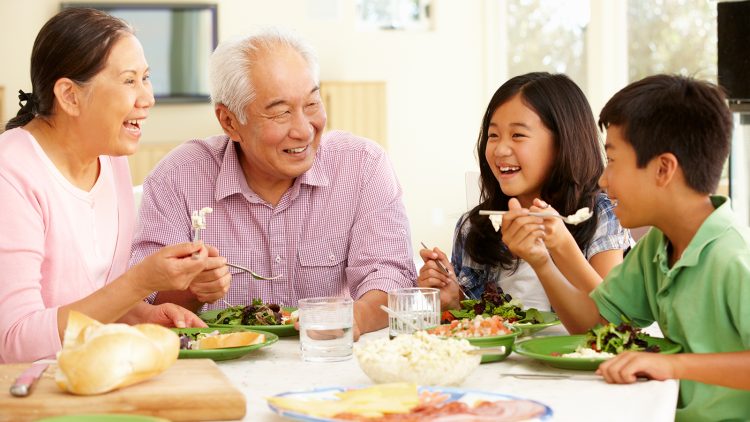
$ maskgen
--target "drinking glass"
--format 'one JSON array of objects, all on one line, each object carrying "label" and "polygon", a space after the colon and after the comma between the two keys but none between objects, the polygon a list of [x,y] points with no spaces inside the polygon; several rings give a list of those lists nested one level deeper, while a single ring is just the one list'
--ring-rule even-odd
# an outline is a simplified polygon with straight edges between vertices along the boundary
[{"label": "drinking glass", "polygon": [[303,360],[313,362],[329,362],[346,360],[352,358],[353,338],[353,299],[344,297],[317,297],[298,300],[300,336],[300,348]]},{"label": "drinking glass", "polygon": [[[439,289],[433,288],[400,288],[388,291],[388,307],[420,329],[425,329],[439,325],[440,321],[440,306]],[[414,330],[402,321],[392,316],[389,316],[389,336],[392,338],[400,334],[411,334]]]}]

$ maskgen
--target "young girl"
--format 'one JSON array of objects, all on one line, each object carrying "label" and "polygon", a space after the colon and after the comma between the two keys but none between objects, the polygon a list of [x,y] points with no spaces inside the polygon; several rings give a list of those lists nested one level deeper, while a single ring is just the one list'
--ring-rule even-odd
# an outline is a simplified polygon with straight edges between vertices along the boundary
[{"label": "young girl", "polygon": [[[442,310],[458,308],[464,297],[479,298],[488,285],[496,284],[502,292],[520,300],[525,306],[547,311],[552,308],[539,279],[545,277],[564,277],[576,287],[589,293],[612,268],[622,262],[624,252],[633,242],[629,232],[621,227],[612,210],[612,204],[596,183],[603,171],[603,153],[590,107],[581,89],[564,74],[530,73],[510,79],[496,91],[486,110],[477,144],[477,153],[480,163],[480,204],[461,217],[456,226],[451,264],[440,249],[419,251],[426,264],[421,268],[417,284],[421,287],[440,287]],[[592,218],[578,225],[566,225],[558,218],[530,216],[529,212],[572,214],[584,206],[594,211]],[[499,232],[494,229],[489,218],[479,214],[479,210],[507,210]],[[551,259],[556,270],[537,273],[525,260],[532,257],[534,263]],[[437,261],[447,266],[447,273],[440,268]]]}]

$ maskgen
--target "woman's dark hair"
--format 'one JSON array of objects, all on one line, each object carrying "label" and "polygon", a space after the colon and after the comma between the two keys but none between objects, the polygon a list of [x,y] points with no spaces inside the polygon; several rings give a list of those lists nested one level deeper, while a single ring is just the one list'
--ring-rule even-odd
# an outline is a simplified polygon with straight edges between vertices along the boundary
[{"label": "woman's dark hair", "polygon": [[674,154],[683,170],[687,185],[697,192],[707,195],[716,191],[730,149],[733,124],[731,112],[727,105],[725,95],[721,88],[710,83],[679,75],[653,75],[628,85],[617,93],[609,100],[600,113],[599,125],[603,130],[611,125],[620,126],[625,139],[633,147],[636,157],[636,165],[643,169],[654,157],[667,152]]},{"label": "woman's dark hair", "polygon": [[133,34],[133,29],[127,23],[104,12],[88,8],[67,8],[55,15],[42,27],[35,40],[31,57],[30,71],[32,87],[32,93],[19,92],[20,108],[17,116],[8,121],[5,130],[26,125],[36,116],[48,117],[52,114],[55,97],[53,89],[56,82],[61,78],[68,78],[79,84],[84,84],[104,68],[111,50],[116,42],[125,34]]},{"label": "woman's dark hair", "polygon": [[[477,145],[477,153],[480,165],[480,204],[471,210],[467,219],[471,224],[466,240],[465,249],[475,262],[515,271],[519,263],[502,241],[500,233],[496,233],[487,217],[479,215],[479,210],[507,210],[510,197],[503,192],[485,157],[490,123],[496,109],[519,94],[526,107],[531,108],[540,118],[546,128],[552,132],[556,151],[556,156],[550,172],[541,189],[541,198],[552,206],[562,215],[570,215],[583,206],[595,210],[597,196],[600,192],[598,181],[604,169],[604,157],[592,111],[585,96],[578,86],[565,75],[536,72],[514,77],[499,87],[490,101],[483,118]],[[597,217],[595,212],[594,217],[581,224],[569,228],[579,247],[584,251],[596,231]]]}]

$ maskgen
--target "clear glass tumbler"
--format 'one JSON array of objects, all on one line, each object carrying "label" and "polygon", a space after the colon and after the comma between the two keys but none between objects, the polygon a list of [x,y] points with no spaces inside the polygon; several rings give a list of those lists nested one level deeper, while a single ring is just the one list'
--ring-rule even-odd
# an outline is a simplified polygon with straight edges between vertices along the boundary
[{"label": "clear glass tumbler", "polygon": [[336,297],[318,297],[298,300],[300,336],[300,348],[303,360],[314,362],[328,362],[346,360],[352,358],[353,338],[353,302],[352,298]]},{"label": "clear glass tumbler", "polygon": [[[401,288],[388,291],[388,307],[390,308],[418,328],[423,329],[431,328],[440,324],[440,315],[441,311],[440,306],[439,289],[433,288]],[[392,338],[400,334],[411,334],[414,330],[407,324],[392,316],[389,316],[389,336]]]}]

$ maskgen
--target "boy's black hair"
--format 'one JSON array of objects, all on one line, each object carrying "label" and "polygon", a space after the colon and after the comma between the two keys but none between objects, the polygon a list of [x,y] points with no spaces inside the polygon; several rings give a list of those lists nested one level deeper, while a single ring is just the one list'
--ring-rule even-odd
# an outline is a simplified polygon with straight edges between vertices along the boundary
[{"label": "boy's black hair", "polygon": [[654,75],[630,84],[615,94],[602,109],[598,123],[601,131],[613,125],[621,128],[624,138],[635,150],[637,167],[643,168],[655,157],[663,153],[673,153],[683,170],[687,184],[695,191],[706,194],[714,193],[719,182],[724,164],[729,153],[733,126],[731,113],[727,105],[724,92],[716,85],[688,77],[675,75]]}]

